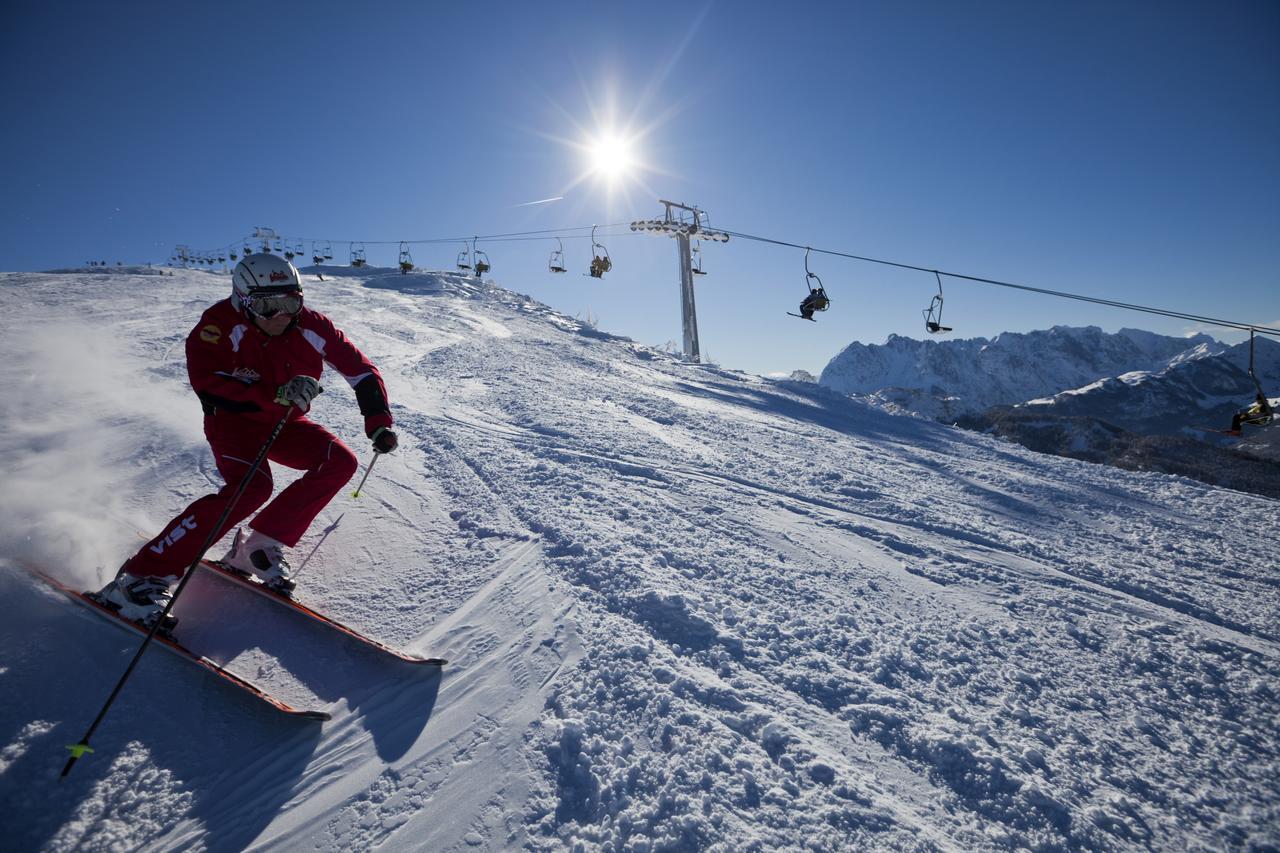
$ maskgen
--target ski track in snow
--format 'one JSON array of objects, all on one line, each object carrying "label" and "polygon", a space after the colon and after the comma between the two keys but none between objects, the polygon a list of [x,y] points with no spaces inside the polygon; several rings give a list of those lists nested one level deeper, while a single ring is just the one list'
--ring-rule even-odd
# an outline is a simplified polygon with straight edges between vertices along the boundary
[{"label": "ski track in snow", "polygon": [[[819,387],[694,365],[581,324],[517,294],[453,275],[332,270],[307,293],[382,368],[392,398],[403,448],[380,463],[359,501],[340,495],[298,547],[302,598],[360,630],[410,651],[450,658],[441,672],[405,667],[289,619],[214,578],[194,580],[179,607],[203,650],[290,700],[331,711],[323,727],[283,720],[178,661],[148,655],[70,779],[55,785],[56,771],[132,652],[128,638],[7,566],[0,574],[10,604],[0,636],[0,681],[11,698],[0,713],[0,787],[13,849],[707,850],[1264,849],[1280,845],[1280,651],[1275,502],[1162,475],[1133,473],[1046,456],[934,423],[877,412]],[[0,275],[0,330],[8,358],[0,455],[11,486],[0,497],[2,556],[54,565],[67,580],[99,586],[146,532],[217,482],[185,376],[181,340],[203,307],[226,294],[226,277],[182,271],[175,278],[21,274]],[[355,401],[339,378],[328,375],[315,414],[368,459]],[[90,363],[67,356],[72,341],[90,348]]]}]

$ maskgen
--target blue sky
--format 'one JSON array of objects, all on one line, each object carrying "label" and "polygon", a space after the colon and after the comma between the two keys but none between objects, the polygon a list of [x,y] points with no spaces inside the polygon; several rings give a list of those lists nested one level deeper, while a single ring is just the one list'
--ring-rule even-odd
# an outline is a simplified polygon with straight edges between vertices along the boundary
[{"label": "blue sky", "polygon": [[[371,261],[393,265],[397,248],[371,242],[501,233],[626,221],[659,214],[658,196],[698,204],[723,228],[870,257],[1261,324],[1280,324],[1280,6],[1272,2],[1181,3],[722,3],[592,3],[6,4],[0,36],[0,87],[11,122],[0,140],[5,189],[0,269],[49,269],[87,260],[162,261],[176,244],[219,247],[263,223],[291,236],[330,239],[340,259],[350,239],[366,240]],[[920,312],[937,288],[931,276],[826,256],[811,258],[833,301],[816,325],[785,316],[805,293],[803,251],[738,240],[705,247],[698,297],[702,349],[722,365],[760,373],[820,368],[849,341],[924,335]],[[675,248],[670,239],[620,233],[603,238],[616,267],[602,282],[587,278],[588,241],[565,239],[569,275],[545,271],[553,241],[489,243],[495,281],[572,314],[596,316],[602,328],[654,345],[681,337]],[[1186,323],[957,281],[946,283],[946,321],[964,338],[1069,324],[1185,333]],[[639,170],[612,182],[589,176],[581,143],[610,128],[633,137]],[[449,268],[460,245],[412,247],[420,267]]]}]

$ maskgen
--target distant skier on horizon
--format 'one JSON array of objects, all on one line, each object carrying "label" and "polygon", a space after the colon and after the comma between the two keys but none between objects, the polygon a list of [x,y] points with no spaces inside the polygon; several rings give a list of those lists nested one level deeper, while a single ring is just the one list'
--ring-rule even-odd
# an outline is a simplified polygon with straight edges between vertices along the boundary
[{"label": "distant skier on horizon", "polygon": [[[186,339],[188,376],[204,410],[204,431],[225,484],[219,492],[197,499],[123,565],[117,576],[95,596],[126,617],[150,625],[171,601],[171,589],[194,559],[277,424],[287,414],[288,418],[266,459],[307,473],[281,492],[253,519],[247,539],[240,530],[223,563],[280,590],[292,588],[284,549],[296,545],[315,518],[359,468],[355,454],[330,431],[306,417],[326,363],[352,385],[374,452],[387,453],[398,447],[385,387],[379,371],[325,315],[304,306],[302,286],[298,271],[288,260],[266,252],[247,255],[234,269],[232,295],[207,309]],[[264,460],[212,542],[248,517],[271,498],[273,483],[269,465]]]}]

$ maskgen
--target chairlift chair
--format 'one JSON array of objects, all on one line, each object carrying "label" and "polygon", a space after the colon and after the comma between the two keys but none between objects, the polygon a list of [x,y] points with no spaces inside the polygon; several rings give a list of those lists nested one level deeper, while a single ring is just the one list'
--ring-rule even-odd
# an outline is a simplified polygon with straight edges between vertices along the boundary
[{"label": "chairlift chair", "polygon": [[414,264],[408,246],[407,242],[401,242],[399,254],[399,266],[402,274],[406,274],[414,269]]},{"label": "chairlift chair", "polygon": [[327,240],[322,244],[321,253],[324,260],[332,260],[333,258],[331,245]]},{"label": "chairlift chair", "polygon": [[1255,372],[1255,330],[1250,328],[1250,360],[1248,372],[1250,377],[1253,381],[1257,392],[1257,400],[1261,408],[1260,412],[1252,416],[1244,418],[1242,422],[1253,426],[1262,427],[1267,426],[1273,423],[1275,414]]},{"label": "chairlift chair", "polygon": [[700,241],[694,241],[691,251],[691,270],[693,275],[705,275],[706,273],[702,267],[702,258],[700,246]]},{"label": "chairlift chair", "polygon": [[921,312],[924,316],[926,331],[931,334],[935,334],[952,331],[952,327],[941,326],[943,304],[944,300],[940,275],[935,269],[939,291],[937,295],[933,296],[929,307]]},{"label": "chairlift chair", "polygon": [[456,265],[459,270],[464,272],[472,270],[470,250],[470,244],[464,242],[464,249],[458,253]]},{"label": "chairlift chair", "polygon": [[567,272],[564,259],[563,246],[561,240],[557,237],[558,248],[552,252],[549,261],[549,271],[553,273],[563,273]]},{"label": "chairlift chair", "polygon": [[808,258],[811,249],[806,246],[805,264],[806,278],[805,282],[808,290],[808,294],[799,305],[800,314],[788,313],[789,315],[816,322],[812,316],[815,312],[826,311],[829,307],[830,301],[826,293],[820,277],[809,269]]},{"label": "chairlift chair", "polygon": [[594,239],[597,226],[593,225],[591,237],[593,258],[590,265],[589,276],[602,280],[604,274],[612,270],[612,262],[606,247]]},{"label": "chairlift chair", "polygon": [[362,243],[350,243],[350,266],[357,268],[361,268],[366,265],[365,248],[364,244]]},{"label": "chairlift chair", "polygon": [[476,276],[480,277],[491,269],[491,265],[486,252],[474,248],[477,238],[473,238],[472,247],[472,257]]}]

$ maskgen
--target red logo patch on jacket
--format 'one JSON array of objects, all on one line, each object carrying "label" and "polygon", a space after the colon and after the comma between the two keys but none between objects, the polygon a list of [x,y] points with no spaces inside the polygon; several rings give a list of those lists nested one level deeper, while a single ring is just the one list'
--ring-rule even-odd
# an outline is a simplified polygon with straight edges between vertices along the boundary
[{"label": "red logo patch on jacket", "polygon": [[221,332],[219,327],[212,324],[204,326],[201,330],[200,337],[202,341],[212,344],[217,344],[220,340]]},{"label": "red logo patch on jacket", "polygon": [[279,271],[272,271],[269,275],[269,280],[274,283],[280,281],[286,281],[290,278],[286,273]]}]

